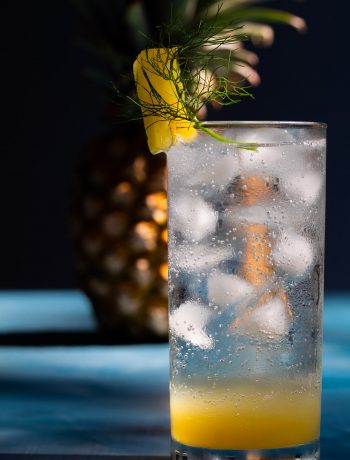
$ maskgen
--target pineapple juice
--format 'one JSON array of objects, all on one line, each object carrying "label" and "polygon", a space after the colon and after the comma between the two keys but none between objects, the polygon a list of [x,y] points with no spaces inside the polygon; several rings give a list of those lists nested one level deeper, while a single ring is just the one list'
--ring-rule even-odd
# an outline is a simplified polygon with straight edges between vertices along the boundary
[{"label": "pineapple juice", "polygon": [[320,422],[320,385],[314,381],[292,381],[286,380],[268,381],[262,382],[257,379],[253,381],[232,381],[220,382],[214,386],[209,385],[197,386],[186,389],[180,387],[171,388],[171,417],[172,437],[178,442],[182,444],[213,449],[235,450],[244,449],[264,449],[283,448],[310,443],[318,438]]}]

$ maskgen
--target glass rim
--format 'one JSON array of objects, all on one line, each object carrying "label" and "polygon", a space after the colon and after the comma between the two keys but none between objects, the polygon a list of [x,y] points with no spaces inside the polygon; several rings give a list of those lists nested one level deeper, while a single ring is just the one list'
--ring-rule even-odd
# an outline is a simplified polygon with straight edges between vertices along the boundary
[{"label": "glass rim", "polygon": [[327,124],[322,122],[298,121],[245,121],[204,121],[203,124],[205,127],[212,128],[217,128],[224,127],[228,128],[233,127],[244,127],[279,128],[310,128],[314,129],[317,128],[327,129]]}]

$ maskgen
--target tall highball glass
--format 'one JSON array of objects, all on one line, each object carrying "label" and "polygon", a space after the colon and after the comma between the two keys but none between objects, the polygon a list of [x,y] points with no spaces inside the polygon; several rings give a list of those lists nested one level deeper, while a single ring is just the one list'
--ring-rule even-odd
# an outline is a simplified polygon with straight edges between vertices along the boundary
[{"label": "tall highball glass", "polygon": [[255,145],[257,150],[250,150],[217,140],[200,131],[192,143],[176,144],[168,154],[169,262],[170,383],[172,454],[174,459],[199,460],[242,459],[251,460],[274,459],[319,459],[319,452],[324,246],[326,126],[320,123],[296,122],[216,122],[206,126],[222,136]]}]

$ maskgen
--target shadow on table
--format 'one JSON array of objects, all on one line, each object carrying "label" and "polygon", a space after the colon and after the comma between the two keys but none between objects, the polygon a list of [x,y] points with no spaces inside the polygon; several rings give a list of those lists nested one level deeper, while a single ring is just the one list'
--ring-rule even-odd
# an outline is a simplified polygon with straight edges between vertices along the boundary
[{"label": "shadow on table", "polygon": [[[152,455],[166,455],[169,451],[168,378],[166,366],[157,367],[157,356],[153,358],[153,363],[143,359],[142,352],[138,359],[131,360],[130,351],[126,349],[110,350],[103,347],[105,354],[109,355],[102,360],[103,350],[65,351],[54,350],[44,353],[38,349],[26,350],[17,349],[12,357],[16,364],[9,362],[4,366],[0,357],[0,364],[3,370],[0,379],[0,453],[64,454],[133,455],[148,453]],[[38,371],[38,361],[40,357],[42,365]],[[105,368],[105,360],[111,364]]]}]

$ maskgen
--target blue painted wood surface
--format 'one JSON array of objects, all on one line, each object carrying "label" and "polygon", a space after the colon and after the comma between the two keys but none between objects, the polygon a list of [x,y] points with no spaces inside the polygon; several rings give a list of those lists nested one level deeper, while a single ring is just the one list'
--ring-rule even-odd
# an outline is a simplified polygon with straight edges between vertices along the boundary
[{"label": "blue painted wood surface", "polygon": [[10,291],[0,291],[0,333],[11,333],[53,331],[72,331],[91,332],[96,330],[97,326],[92,313],[90,303],[86,296],[79,291],[20,291],[16,292]]},{"label": "blue painted wood surface", "polygon": [[[169,451],[168,380],[168,351],[166,345],[140,345],[132,346],[50,347],[36,348],[0,347],[0,453],[40,453],[106,455],[167,455]],[[350,295],[327,295],[325,311],[325,321],[322,438],[322,460],[350,459]],[[95,328],[87,302],[76,293],[65,292],[60,298],[56,293],[37,294],[42,302],[40,308],[44,317],[38,318],[40,328],[48,328],[51,320],[63,327],[65,322],[80,317],[83,327]],[[21,327],[20,314],[21,308],[27,308],[28,314],[35,316],[36,309],[35,292],[26,304],[25,294],[19,295],[17,304],[15,294],[0,294],[0,323],[3,331]],[[56,305],[52,318],[45,310],[45,306]],[[18,313],[7,316],[10,304]],[[62,305],[61,311],[65,319],[58,319],[61,301]],[[35,326],[31,317],[28,324]]]}]

